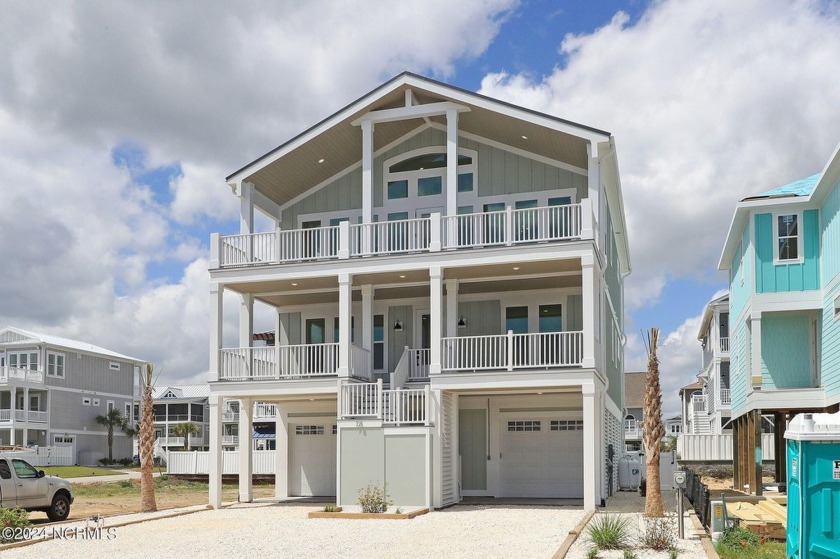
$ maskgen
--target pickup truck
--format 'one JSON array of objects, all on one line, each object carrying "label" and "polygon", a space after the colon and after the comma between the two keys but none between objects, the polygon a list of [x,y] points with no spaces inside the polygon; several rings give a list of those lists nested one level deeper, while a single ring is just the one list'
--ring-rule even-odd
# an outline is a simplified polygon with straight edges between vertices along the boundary
[{"label": "pickup truck", "polygon": [[65,520],[69,514],[71,505],[74,499],[70,483],[62,478],[51,476],[46,476],[43,470],[37,470],[26,461],[7,455],[0,455],[0,506],[8,508],[20,507],[28,511],[45,511],[50,520],[57,521]]}]

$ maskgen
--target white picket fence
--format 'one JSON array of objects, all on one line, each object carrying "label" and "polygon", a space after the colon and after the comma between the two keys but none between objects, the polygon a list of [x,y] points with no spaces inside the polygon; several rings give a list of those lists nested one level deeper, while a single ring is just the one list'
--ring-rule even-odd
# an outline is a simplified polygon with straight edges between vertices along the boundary
[{"label": "white picket fence", "polygon": [[[167,452],[167,474],[209,474],[209,468],[210,462],[209,451],[194,451],[190,452]],[[252,473],[257,474],[275,474],[275,450],[256,450],[252,451],[253,465]],[[222,453],[223,474],[237,474],[239,470],[239,451],[226,451]]]},{"label": "white picket fence", "polygon": [[[681,461],[726,461],[731,462],[733,458],[733,434],[681,434],[677,441],[677,451]],[[762,433],[762,457],[763,461],[775,460],[775,451],[773,434]]]},{"label": "white picket fence", "polygon": [[56,446],[35,447],[18,450],[9,451],[3,453],[24,460],[32,465],[37,467],[50,466],[65,466],[74,464],[73,455],[73,445],[58,445]]}]

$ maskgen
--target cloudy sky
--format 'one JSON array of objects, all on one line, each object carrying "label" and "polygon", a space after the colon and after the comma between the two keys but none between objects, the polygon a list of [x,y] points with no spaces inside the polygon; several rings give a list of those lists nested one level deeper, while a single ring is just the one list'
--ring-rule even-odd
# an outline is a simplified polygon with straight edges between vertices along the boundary
[{"label": "cloudy sky", "polygon": [[675,389],[691,380],[699,367],[698,322],[704,305],[726,282],[715,267],[737,199],[819,171],[840,139],[840,5],[836,2],[761,0],[614,0],[593,5],[589,0],[461,0],[455,10],[449,0],[243,3],[205,0],[200,2],[38,1],[0,0],[0,178],[0,323],[78,338],[156,363],[164,381],[206,381],[209,301],[207,266],[209,233],[237,230],[237,200],[222,183],[225,176],[405,69],[612,132],[618,146],[634,271],[627,281],[628,371],[645,366],[639,331],[656,325],[663,330],[662,366],[667,412],[676,411]]}]

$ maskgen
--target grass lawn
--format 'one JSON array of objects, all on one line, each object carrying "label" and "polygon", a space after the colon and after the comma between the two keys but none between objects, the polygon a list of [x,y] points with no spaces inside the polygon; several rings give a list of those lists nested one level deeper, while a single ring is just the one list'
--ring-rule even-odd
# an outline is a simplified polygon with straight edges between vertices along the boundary
[{"label": "grass lawn", "polygon": [[724,536],[715,547],[718,553],[722,559],[786,559],[786,544],[781,542],[764,542],[757,536],[744,528],[735,528]]},{"label": "grass lawn", "polygon": [[43,469],[46,474],[69,479],[78,477],[101,476],[121,475],[121,471],[105,468],[85,466],[43,466],[35,469]]}]

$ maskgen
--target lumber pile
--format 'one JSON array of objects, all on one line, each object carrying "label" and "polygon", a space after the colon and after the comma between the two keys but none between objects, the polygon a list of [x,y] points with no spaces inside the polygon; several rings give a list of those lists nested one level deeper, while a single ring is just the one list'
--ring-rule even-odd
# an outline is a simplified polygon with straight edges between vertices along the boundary
[{"label": "lumber pile", "polygon": [[726,502],[727,515],[738,519],[740,526],[744,527],[762,537],[782,540],[786,539],[787,510],[785,506],[771,499],[762,499],[755,502]]}]

